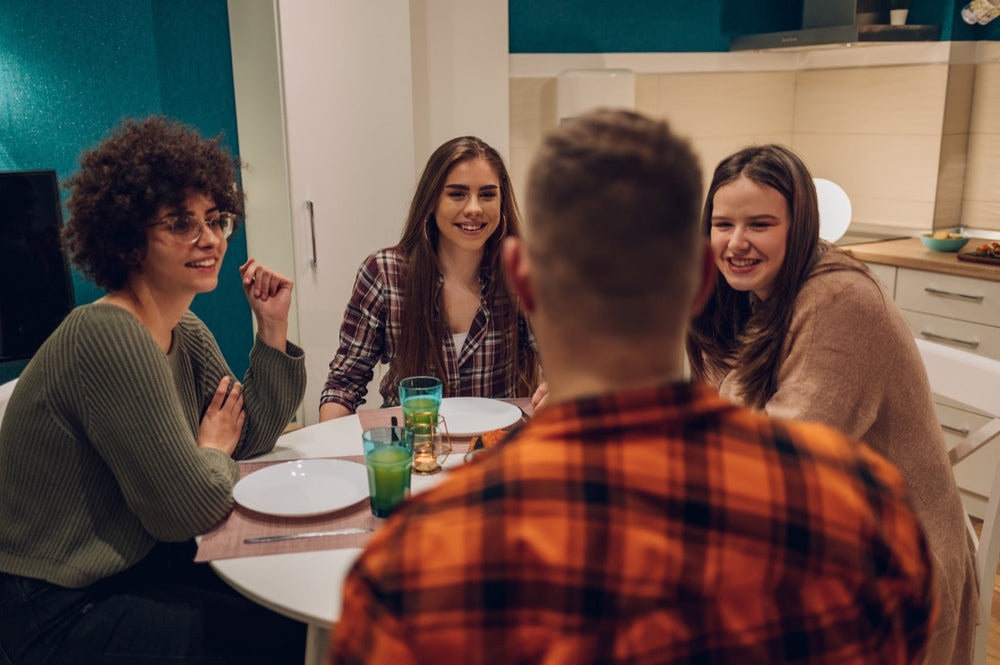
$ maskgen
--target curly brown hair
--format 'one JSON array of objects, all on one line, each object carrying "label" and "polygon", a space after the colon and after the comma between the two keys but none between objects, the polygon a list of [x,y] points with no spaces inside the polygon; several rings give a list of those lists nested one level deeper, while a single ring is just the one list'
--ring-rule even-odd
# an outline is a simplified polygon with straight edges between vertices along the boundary
[{"label": "curly brown hair", "polygon": [[94,148],[81,154],[80,169],[63,184],[71,190],[68,205],[70,217],[63,235],[73,262],[97,285],[112,292],[123,287],[130,272],[141,272],[147,249],[147,225],[161,207],[176,208],[182,206],[188,189],[210,196],[221,210],[234,213],[239,220],[244,213],[244,193],[235,179],[241,162],[223,147],[221,136],[205,140],[191,127],[161,116],[153,116],[142,120],[125,119]]}]

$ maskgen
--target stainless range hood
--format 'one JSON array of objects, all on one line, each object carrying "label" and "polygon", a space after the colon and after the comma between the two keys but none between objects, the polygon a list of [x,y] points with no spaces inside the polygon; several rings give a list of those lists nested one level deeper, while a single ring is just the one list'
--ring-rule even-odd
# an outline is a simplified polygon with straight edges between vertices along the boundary
[{"label": "stainless range hood", "polygon": [[939,39],[940,27],[936,25],[889,25],[889,13],[888,0],[803,0],[802,29],[746,35],[734,35],[729,42],[731,51],[848,44],[868,42],[934,41]]}]

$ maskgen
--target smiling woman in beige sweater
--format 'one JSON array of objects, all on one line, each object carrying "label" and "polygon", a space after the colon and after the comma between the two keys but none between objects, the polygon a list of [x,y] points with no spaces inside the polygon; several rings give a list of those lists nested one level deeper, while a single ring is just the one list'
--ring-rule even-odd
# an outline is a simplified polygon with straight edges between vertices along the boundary
[{"label": "smiling woman in beige sweater", "polygon": [[687,344],[693,373],[717,386],[721,394],[739,403],[765,410],[769,415],[826,423],[864,441],[896,465],[905,476],[913,505],[927,535],[934,563],[940,610],[925,662],[938,665],[970,663],[972,633],[977,619],[974,559],[964,523],[963,510],[933,406],[928,380],[909,327],[896,306],[863,265],[819,238],[819,216],[815,190],[808,169],[793,152],[780,146],[770,145],[743,149],[719,163],[709,189],[703,219],[718,271],[714,296],[692,325]]}]

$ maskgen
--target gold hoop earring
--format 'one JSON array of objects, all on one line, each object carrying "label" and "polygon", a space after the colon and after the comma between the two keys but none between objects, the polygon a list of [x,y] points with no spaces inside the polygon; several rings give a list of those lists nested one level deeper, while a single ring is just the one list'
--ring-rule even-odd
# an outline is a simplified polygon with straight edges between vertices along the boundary
[{"label": "gold hoop earring", "polygon": [[427,217],[423,226],[423,234],[424,238],[428,245],[432,245],[429,235],[428,229],[431,223],[433,218],[433,213]]}]

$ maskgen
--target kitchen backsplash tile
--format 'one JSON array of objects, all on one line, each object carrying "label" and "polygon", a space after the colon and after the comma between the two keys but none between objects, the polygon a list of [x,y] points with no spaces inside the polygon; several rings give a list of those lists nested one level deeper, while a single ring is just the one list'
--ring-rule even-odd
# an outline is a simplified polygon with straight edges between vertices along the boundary
[{"label": "kitchen backsplash tile", "polygon": [[[835,69],[690,73],[644,73],[636,75],[636,110],[669,121],[675,130],[690,137],[702,163],[706,186],[718,161],[738,148],[754,143],[777,142],[790,145],[802,154],[817,177],[829,178],[842,185],[851,195],[855,222],[905,228],[941,228],[954,226],[959,221],[977,228],[1000,229],[1000,187],[995,186],[1000,168],[1000,123],[995,110],[1000,107],[1000,63],[955,66],[944,63]],[[522,196],[527,167],[543,134],[556,125],[556,78],[511,78],[511,172],[515,187]]]},{"label": "kitchen backsplash tile", "polygon": [[944,110],[944,98],[947,81],[947,64],[894,67],[881,67],[803,71],[798,73],[795,89],[795,133],[896,134],[941,135]]},{"label": "kitchen backsplash tile", "polygon": [[938,174],[937,194],[934,211],[934,228],[947,228],[955,225],[955,221],[962,218],[963,195],[968,161],[968,133],[956,133],[942,135]]},{"label": "kitchen backsplash tile", "polygon": [[555,126],[557,110],[556,101],[556,78],[540,77],[538,78],[514,78],[510,80],[509,92],[511,108],[510,117],[510,148],[533,148],[539,144],[543,135]]},{"label": "kitchen backsplash tile", "polygon": [[743,147],[770,143],[791,144],[791,135],[789,131],[785,133],[763,134],[749,134],[713,137],[692,137],[692,145],[701,162],[704,186],[707,191],[714,169],[721,160]]},{"label": "kitchen backsplash tile", "polygon": [[667,118],[677,131],[695,137],[718,137],[781,133],[788,131],[791,125],[794,105],[795,72],[744,72],[740,73],[678,74],[664,74],[659,77],[659,92],[658,115]]},{"label": "kitchen backsplash tile", "polygon": [[971,117],[966,178],[963,194],[963,221],[969,226],[993,229],[1000,229],[1000,187],[997,182],[1000,177],[1000,99],[1000,63],[993,62],[977,66]]},{"label": "kitchen backsplash tile", "polygon": [[967,135],[970,129],[976,70],[976,65],[952,65],[949,70],[945,101],[945,113],[943,131],[944,135],[951,135],[958,134]]},{"label": "kitchen backsplash tile", "polygon": [[[815,176],[829,179],[840,184],[851,197],[854,220],[875,223],[930,227],[933,215],[941,137],[919,135],[796,133],[793,145],[806,161]],[[894,201],[897,206],[887,205]]]},{"label": "kitchen backsplash tile", "polygon": [[967,225],[977,227],[1000,228],[1000,187],[997,182],[1000,177],[1000,132],[978,132],[970,135],[970,141],[968,153],[967,169],[963,199],[963,218]]},{"label": "kitchen backsplash tile", "polygon": [[969,200],[967,199],[963,201],[963,220],[967,220],[965,223],[971,227],[1000,231],[1000,225],[997,221],[1000,217],[1000,201],[995,200],[989,201],[985,201]]},{"label": "kitchen backsplash tile", "polygon": [[976,70],[970,128],[970,132],[975,134],[1000,132],[1000,118],[998,118],[1000,107],[1000,63],[993,62],[979,65]]}]

